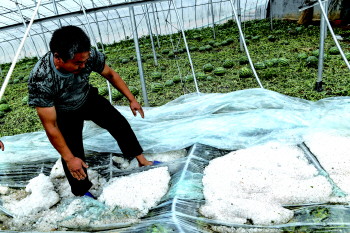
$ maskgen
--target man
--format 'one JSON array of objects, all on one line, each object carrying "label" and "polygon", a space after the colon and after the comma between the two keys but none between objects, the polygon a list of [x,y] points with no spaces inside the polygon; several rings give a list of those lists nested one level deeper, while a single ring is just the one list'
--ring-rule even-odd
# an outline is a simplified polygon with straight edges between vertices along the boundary
[{"label": "man", "polygon": [[101,127],[107,130],[116,140],[125,157],[131,159],[136,157],[140,166],[152,165],[154,163],[147,160],[142,153],[142,149],[135,135],[126,119],[111,105],[107,99],[99,95],[97,89],[89,84],[89,76],[92,71],[96,72],[105,78],[129,100],[132,113],[136,116],[137,112],[144,118],[144,113],[142,108],[119,75],[105,63],[105,56],[95,49],[91,49],[90,40],[83,30],[74,26],[66,26],[54,31],[50,43],[50,51],[39,60],[31,72],[28,83],[29,97],[29,105],[34,106],[51,143],[61,156],[64,170],[71,187],[72,193],[77,196],[91,195],[88,191],[92,185],[88,178],[86,167],[82,134],[84,120],[91,120]]}]

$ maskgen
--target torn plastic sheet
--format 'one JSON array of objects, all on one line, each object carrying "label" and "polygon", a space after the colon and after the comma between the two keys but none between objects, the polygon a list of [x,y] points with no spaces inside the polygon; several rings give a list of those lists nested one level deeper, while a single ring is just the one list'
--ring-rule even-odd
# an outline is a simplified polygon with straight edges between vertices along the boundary
[{"label": "torn plastic sheet", "polygon": [[[312,203],[302,206],[301,217],[293,222],[284,225],[270,226],[250,226],[246,224],[242,224],[223,222],[203,217],[198,211],[199,207],[204,204],[202,189],[202,182],[203,170],[212,159],[222,156],[230,151],[242,149],[272,141],[295,145],[302,143],[306,134],[317,131],[336,131],[347,136],[349,131],[350,97],[339,97],[326,99],[314,102],[293,98],[263,89],[250,89],[224,94],[192,94],[183,96],[163,106],[155,108],[149,108],[145,110],[146,118],[142,119],[138,117],[134,118],[128,108],[118,108],[128,120],[134,129],[142,145],[147,152],[161,152],[192,147],[186,160],[180,160],[171,164],[167,164],[172,170],[171,186],[169,191],[158,206],[151,210],[147,216],[138,224],[127,227],[117,224],[87,226],[88,228],[68,229],[72,231],[106,231],[119,228],[117,232],[150,232],[163,229],[167,232],[210,232],[214,226],[232,228],[234,232],[241,232],[245,229],[255,228],[280,232],[289,229],[307,229],[311,232],[338,230],[349,231],[348,210],[347,205],[333,205],[329,207],[324,203]],[[22,170],[16,174],[23,174],[22,178],[30,172],[34,176],[40,172],[49,172],[50,163],[58,159],[57,154],[47,140],[44,132],[31,133],[0,138],[6,143],[6,150],[0,155],[0,175],[3,182],[3,169],[7,169],[8,175],[18,167]],[[96,155],[96,160],[91,160],[91,164],[96,163],[96,169],[106,177],[113,177],[118,174],[106,168],[110,162],[111,153],[120,153],[114,139],[93,124],[87,123],[84,129],[84,144],[88,154]],[[310,213],[315,213],[314,209],[328,212],[332,214],[332,218],[314,221]],[[15,176],[0,185],[15,186],[22,179]],[[292,207],[299,211],[300,207]],[[21,167],[26,162],[25,167]]]}]

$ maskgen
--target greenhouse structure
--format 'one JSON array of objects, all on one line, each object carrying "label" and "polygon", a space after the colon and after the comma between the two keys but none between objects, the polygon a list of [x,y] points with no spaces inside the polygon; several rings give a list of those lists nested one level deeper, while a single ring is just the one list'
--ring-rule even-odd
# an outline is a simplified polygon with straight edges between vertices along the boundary
[{"label": "greenhouse structure", "polygon": [[[0,140],[4,145],[0,154],[0,232],[163,232],[345,232],[350,232],[350,81],[350,2],[345,0],[69,0],[2,0],[0,7]],[[92,195],[96,198],[73,195],[62,165],[60,155],[50,142],[35,108],[28,105],[30,76],[46,54],[50,54],[50,40],[55,30],[69,25],[80,27],[89,37],[93,51],[98,51],[104,55],[106,65],[116,71],[125,82],[132,94],[143,107],[145,118],[130,111],[129,100],[100,74],[93,71],[88,78],[89,83],[126,118],[142,147],[145,157],[150,161],[161,161],[141,168],[136,159],[128,160],[111,134],[88,119],[83,126],[83,142]]]}]

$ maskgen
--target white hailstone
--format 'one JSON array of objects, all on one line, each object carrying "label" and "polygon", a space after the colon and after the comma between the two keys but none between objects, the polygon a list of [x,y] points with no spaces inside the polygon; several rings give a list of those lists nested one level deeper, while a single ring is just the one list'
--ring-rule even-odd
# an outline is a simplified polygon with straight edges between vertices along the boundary
[{"label": "white hailstone", "polygon": [[5,186],[0,186],[0,195],[7,195],[9,192],[9,188]]},{"label": "white hailstone", "polygon": [[131,164],[127,161],[125,161],[121,164],[121,168],[124,169],[128,168],[130,165]]},{"label": "white hailstone", "polygon": [[[70,185],[65,175],[62,164],[61,159],[58,159],[55,164],[51,170],[50,177],[60,197],[63,198],[74,197],[74,195],[72,194]],[[89,176],[89,180],[91,181],[93,185],[89,191],[94,195],[97,196],[101,193],[102,189],[102,186],[106,183],[106,179],[100,176],[96,171],[88,168],[87,172]]]},{"label": "white hailstone", "polygon": [[[323,202],[329,201],[332,193],[332,188],[326,178],[318,175],[317,169],[313,166],[309,164],[301,149],[295,146],[290,146],[277,143],[270,143],[233,152],[221,157],[215,159],[211,161],[204,171],[203,182],[203,193],[206,200],[206,204],[201,209],[202,214],[208,217],[217,216],[213,219],[223,220],[219,218],[239,223],[245,222],[248,218],[256,224],[272,225],[278,223],[285,223],[289,221],[293,215],[291,211],[282,207],[282,205],[295,204],[305,204]],[[238,202],[236,200],[247,200]]]},{"label": "white hailstone", "polygon": [[76,212],[83,211],[85,207],[83,204],[81,199],[77,199],[73,200],[61,214],[63,216],[73,216]]},{"label": "white hailstone", "polygon": [[107,182],[107,180],[100,175],[97,171],[92,169],[88,169],[87,172],[89,176],[89,179],[93,185],[92,186],[89,191],[96,197],[98,197],[101,193],[103,189],[103,187]]},{"label": "white hailstone", "polygon": [[289,221],[293,216],[293,211],[286,209],[279,205],[275,203],[268,202],[249,199],[243,199],[237,198],[235,199],[225,200],[212,202],[207,204],[200,208],[200,212],[204,213],[208,212],[217,219],[228,222],[234,223],[238,223],[242,224],[247,223],[247,218],[254,223],[252,224],[261,225],[268,225],[281,224]]},{"label": "white hailstone", "polygon": [[58,159],[52,168],[50,174],[50,178],[53,179],[61,178],[65,178],[65,174],[62,164],[61,158],[59,159]]},{"label": "white hailstone", "polygon": [[211,226],[211,230],[212,228],[215,232],[226,233],[279,233],[282,231],[279,229],[270,229],[252,228],[234,227],[216,226]]},{"label": "white hailstone", "polygon": [[54,187],[49,177],[43,174],[39,174],[38,176],[30,180],[26,188],[26,192],[31,193],[26,197],[18,201],[11,203],[8,207],[11,212],[17,216],[26,216],[37,213],[41,211],[47,210],[54,205],[59,201],[59,195],[54,191]]},{"label": "white hailstone", "polygon": [[122,157],[118,156],[113,156],[112,159],[113,161],[119,164],[121,164],[126,160]]},{"label": "white hailstone", "polygon": [[170,175],[167,167],[159,167],[156,168],[122,177],[118,177],[111,179],[103,189],[102,193],[98,199],[100,201],[104,203],[111,208],[119,207],[124,208],[136,209],[142,213],[147,213],[149,209],[155,206],[167,192],[169,187]]},{"label": "white hailstone", "polygon": [[335,135],[334,131],[331,133],[323,132],[318,132],[305,136],[305,143],[313,154],[315,155],[323,168],[327,171],[331,178],[337,185],[340,189],[350,195],[350,187],[349,183],[350,171],[350,158],[349,154],[350,148],[350,136]]},{"label": "white hailstone", "polygon": [[58,209],[54,208],[51,208],[51,209],[43,211],[39,213],[35,216],[31,216],[33,221],[34,218],[36,221],[32,228],[33,230],[33,227],[36,231],[43,232],[51,232],[58,228],[58,224],[61,220],[62,222],[62,217],[56,210]]}]

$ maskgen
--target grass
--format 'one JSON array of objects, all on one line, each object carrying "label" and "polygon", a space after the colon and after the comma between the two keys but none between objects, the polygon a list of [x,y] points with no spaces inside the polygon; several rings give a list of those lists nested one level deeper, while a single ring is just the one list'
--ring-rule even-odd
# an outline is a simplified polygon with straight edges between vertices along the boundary
[{"label": "grass", "polygon": [[[274,30],[270,31],[270,23],[266,20],[245,22],[243,26],[250,55],[254,63],[262,62],[271,66],[256,71],[264,88],[287,95],[313,101],[336,96],[349,96],[350,72],[340,55],[327,55],[324,65],[323,85],[324,89],[321,93],[314,90],[317,79],[317,67],[308,65],[305,59],[299,59],[298,55],[305,52],[309,57],[319,48],[319,26],[301,26],[292,21],[274,20]],[[216,39],[213,38],[212,28],[197,29],[186,31],[187,40],[191,51],[191,58],[196,73],[204,73],[202,66],[209,63],[216,67],[222,67],[225,60],[229,59],[234,62],[234,66],[226,69],[226,73],[222,76],[218,76],[209,71],[204,75],[212,77],[198,80],[198,87],[201,93],[224,93],[239,90],[259,87],[255,77],[251,76],[244,78],[240,77],[240,69],[250,66],[239,61],[247,55],[240,50],[238,29],[234,22],[230,21],[221,25],[216,25]],[[149,103],[152,106],[159,106],[175,99],[184,94],[196,92],[195,83],[185,77],[192,75],[189,61],[180,32],[172,35],[159,36],[160,45],[156,47],[158,66],[154,65],[153,57],[149,37],[140,37],[140,44]],[[6,113],[0,120],[0,136],[6,136],[42,130],[41,124],[34,109],[26,104],[24,98],[28,95],[26,79],[34,65],[36,59],[27,58],[18,62],[5,93],[2,101],[7,101],[12,110]],[[135,54],[132,40],[128,40],[105,46],[108,64],[120,74],[129,86],[135,87],[138,91],[137,98],[141,104],[144,104],[141,92],[141,86]],[[92,74],[90,78],[91,85],[98,87],[106,87],[106,81],[97,74]],[[326,53],[336,45],[329,34],[324,45]],[[287,58],[288,62],[286,66],[271,63],[272,59]],[[341,45],[344,52],[348,54],[350,47],[347,41],[342,41]],[[161,72],[163,77],[155,80],[150,75],[156,71]],[[114,100],[113,104],[128,105],[127,99]],[[182,81],[169,85],[175,76],[180,76]],[[335,28],[337,34],[347,35],[348,31]],[[5,74],[9,68],[10,64],[2,64],[1,68]],[[154,83],[159,83],[162,87],[158,90],[152,90]],[[175,58],[167,52],[175,51]]]}]

